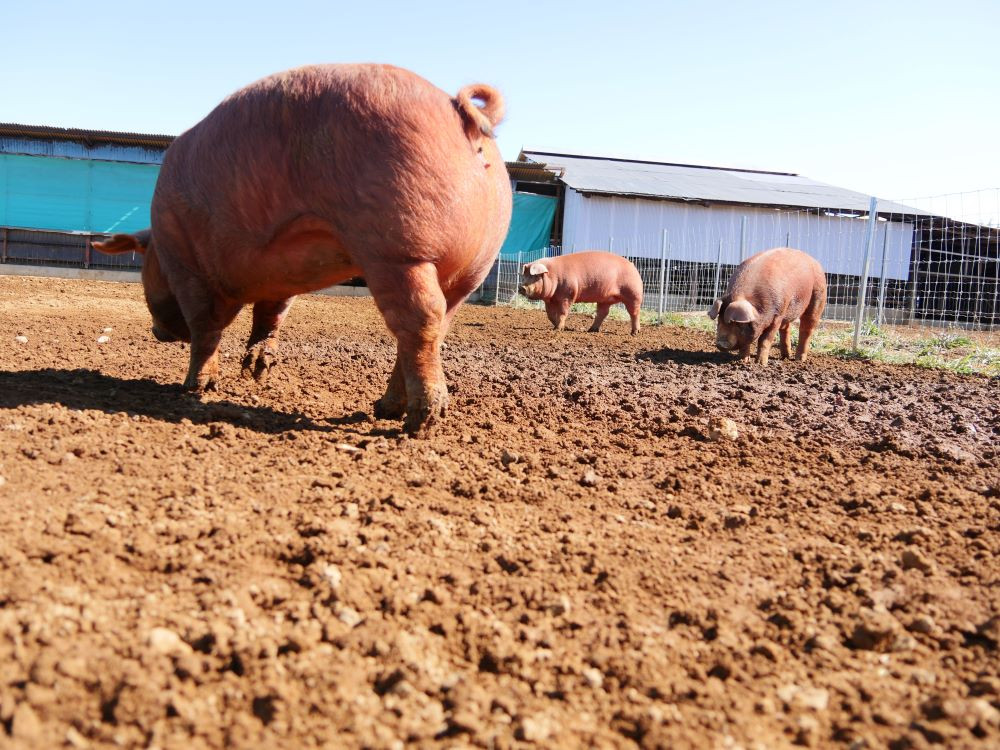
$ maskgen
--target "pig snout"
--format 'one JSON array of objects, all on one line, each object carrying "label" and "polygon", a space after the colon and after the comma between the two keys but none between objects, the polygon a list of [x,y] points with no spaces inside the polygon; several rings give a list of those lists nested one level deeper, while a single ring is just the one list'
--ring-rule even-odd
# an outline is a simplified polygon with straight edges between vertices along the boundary
[{"label": "pig snout", "polygon": [[721,350],[728,351],[738,348],[739,342],[738,337],[734,332],[727,330],[722,330],[721,328],[717,330],[716,341],[716,347]]},{"label": "pig snout", "polygon": [[525,286],[523,285],[519,285],[518,288],[518,292],[523,296],[527,296],[527,290]]}]

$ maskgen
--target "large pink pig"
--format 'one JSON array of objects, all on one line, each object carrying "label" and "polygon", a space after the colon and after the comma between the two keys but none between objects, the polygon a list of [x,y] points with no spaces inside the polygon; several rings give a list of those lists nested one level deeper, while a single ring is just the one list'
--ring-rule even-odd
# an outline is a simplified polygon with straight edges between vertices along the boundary
[{"label": "large pink pig", "polygon": [[143,283],[157,339],[191,341],[190,365],[184,385],[193,389],[211,388],[218,377],[217,350],[222,332],[245,304],[253,304],[253,323],[243,367],[259,379],[270,369],[276,350],[276,334],[294,296],[362,275],[397,342],[397,360],[384,395],[375,404],[375,414],[386,419],[406,416],[404,429],[414,433],[443,415],[448,399],[439,348],[458,305],[482,282],[505,236],[512,208],[509,180],[492,134],[504,111],[501,95],[489,86],[473,84],[451,97],[414,73],[387,65],[310,65],[271,76],[232,94],[199,123],[176,139],[167,151],[153,196],[151,234],[121,235],[94,246],[105,253],[144,249]]},{"label": "large pink pig", "polygon": [[826,303],[826,282],[824,272],[818,261],[802,251],[789,248],[774,248],[751,256],[740,264],[728,284],[724,298],[715,301],[708,314],[711,319],[717,319],[716,346],[724,350],[738,350],[741,360],[748,361],[753,343],[757,342],[757,361],[765,366],[776,334],[780,331],[780,349],[783,358],[791,358],[789,327],[797,319],[801,320],[795,359],[805,360],[810,339],[819,321]]},{"label": "large pink pig", "polygon": [[631,319],[631,334],[636,335],[639,330],[639,316],[643,292],[642,280],[636,267],[628,260],[611,252],[589,251],[544,259],[525,264],[522,269],[522,284],[519,288],[520,293],[531,300],[544,300],[547,314],[556,330],[563,330],[571,305],[577,302],[597,302],[596,314],[589,332],[597,332],[613,304],[623,302]]}]

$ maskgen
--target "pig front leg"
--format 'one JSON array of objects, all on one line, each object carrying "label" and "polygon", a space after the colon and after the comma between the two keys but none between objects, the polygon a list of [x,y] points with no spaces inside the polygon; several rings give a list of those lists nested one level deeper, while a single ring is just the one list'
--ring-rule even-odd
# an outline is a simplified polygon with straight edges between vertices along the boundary
[{"label": "pig front leg", "polygon": [[275,301],[261,301],[254,304],[252,329],[247,343],[246,352],[242,362],[242,376],[251,377],[259,382],[265,382],[276,360],[278,348],[277,334],[294,298]]},{"label": "pig front leg", "polygon": [[568,315],[571,304],[570,300],[566,299],[560,300],[550,299],[545,302],[548,319],[553,323],[554,330],[561,331],[565,329],[565,322]]},{"label": "pig front leg", "polygon": [[611,307],[611,303],[598,303],[596,310],[595,317],[592,325],[588,330],[593,333],[598,332],[603,322],[609,313]]},{"label": "pig front leg", "polygon": [[397,339],[397,361],[385,395],[376,403],[376,414],[396,414],[403,390],[406,400],[404,430],[411,435],[430,427],[444,415],[448,402],[448,393],[441,362],[440,347],[446,321],[446,301],[438,281],[436,268],[431,264],[417,264],[402,268],[387,266],[365,269],[365,275],[374,298],[390,330]]},{"label": "pig front leg", "polygon": [[780,324],[780,319],[776,319],[761,335],[758,341],[757,362],[763,366],[767,365],[770,351]]},{"label": "pig front leg", "polygon": [[216,390],[219,376],[218,349],[223,329],[229,325],[243,306],[213,298],[200,282],[189,278],[176,296],[178,304],[191,334],[191,347],[188,371],[183,385],[187,390],[199,391]]}]

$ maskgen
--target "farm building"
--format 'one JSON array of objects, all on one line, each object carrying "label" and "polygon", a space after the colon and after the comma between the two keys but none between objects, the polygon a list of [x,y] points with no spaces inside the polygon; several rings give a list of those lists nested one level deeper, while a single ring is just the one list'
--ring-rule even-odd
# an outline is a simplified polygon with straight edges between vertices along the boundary
[{"label": "farm building", "polygon": [[136,231],[149,226],[149,206],[163,155],[173,137],[163,136],[0,123],[0,239],[3,262],[78,266],[139,267],[140,258],[90,254],[89,241],[90,235]]},{"label": "farm building", "polygon": [[[990,327],[1000,325],[998,301],[998,229],[940,216],[916,207],[879,200],[873,239],[868,240],[869,195],[821,183],[796,174],[677,164],[525,150],[508,166],[515,192],[536,192],[558,200],[550,242],[565,254],[590,249],[609,250],[634,260],[646,280],[646,307],[683,310],[709,305],[737,264],[751,254],[770,247],[788,245],[806,250],[821,261],[829,277],[829,316],[848,317],[856,304],[866,251],[869,247],[869,297],[889,320],[933,320]],[[538,257],[523,247],[520,259]],[[520,248],[508,245],[506,258]],[[659,299],[661,280],[664,300]]]}]

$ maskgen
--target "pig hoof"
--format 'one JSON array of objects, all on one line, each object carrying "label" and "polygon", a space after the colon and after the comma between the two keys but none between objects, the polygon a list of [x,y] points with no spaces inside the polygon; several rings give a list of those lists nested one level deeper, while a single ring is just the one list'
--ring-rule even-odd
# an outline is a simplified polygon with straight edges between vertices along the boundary
[{"label": "pig hoof", "polygon": [[375,402],[374,407],[374,416],[378,419],[398,419],[402,417],[406,410],[405,402],[384,396]]},{"label": "pig hoof", "polygon": [[183,387],[187,390],[195,394],[218,390],[218,385],[216,379],[213,378],[209,379],[198,380],[193,382],[185,380]]},{"label": "pig hoof", "polygon": [[446,390],[442,393],[435,392],[407,405],[406,416],[403,425],[404,431],[411,435],[424,434],[443,417],[447,409],[448,398]]},{"label": "pig hoof", "polygon": [[242,361],[242,376],[248,378],[252,377],[256,381],[262,383],[266,381],[271,369],[277,361],[275,348],[262,343],[248,349]]}]

